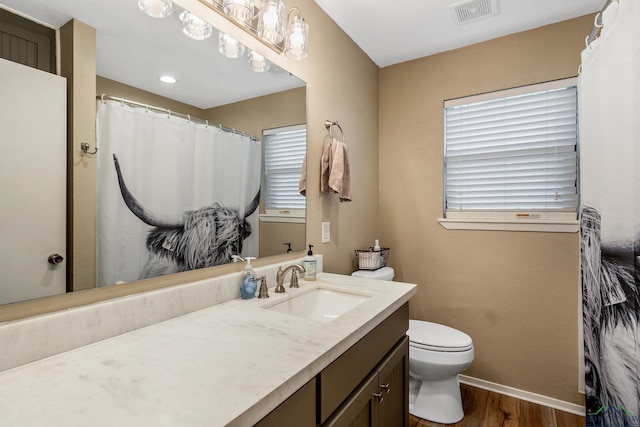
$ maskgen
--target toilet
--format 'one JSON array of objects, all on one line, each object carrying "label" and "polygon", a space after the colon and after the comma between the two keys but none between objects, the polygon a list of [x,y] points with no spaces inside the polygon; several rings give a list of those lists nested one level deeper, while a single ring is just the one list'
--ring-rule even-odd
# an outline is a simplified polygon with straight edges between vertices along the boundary
[{"label": "toilet", "polygon": [[[453,328],[439,324],[417,320],[410,320],[408,333],[409,339],[409,359],[410,393],[409,412],[414,416],[434,422],[445,424],[451,424],[460,421],[464,415],[461,398],[458,374],[467,368],[472,362],[474,358],[474,349],[472,340],[470,336]],[[390,267],[384,267],[377,270],[357,270],[351,276],[390,281],[394,278],[394,270]]]}]

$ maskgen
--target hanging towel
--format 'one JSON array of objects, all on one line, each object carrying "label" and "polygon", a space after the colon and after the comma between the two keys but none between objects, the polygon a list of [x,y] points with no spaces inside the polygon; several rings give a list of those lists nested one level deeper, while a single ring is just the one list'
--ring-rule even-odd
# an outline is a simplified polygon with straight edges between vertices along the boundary
[{"label": "hanging towel", "polygon": [[307,161],[307,157],[305,153],[302,164],[300,172],[299,191],[301,195],[306,197],[307,171],[306,163]]},{"label": "hanging towel", "polygon": [[346,144],[333,138],[324,149],[321,162],[322,171],[321,178],[321,191],[325,193],[338,193],[341,202],[351,201],[352,199],[350,176],[350,169]]}]

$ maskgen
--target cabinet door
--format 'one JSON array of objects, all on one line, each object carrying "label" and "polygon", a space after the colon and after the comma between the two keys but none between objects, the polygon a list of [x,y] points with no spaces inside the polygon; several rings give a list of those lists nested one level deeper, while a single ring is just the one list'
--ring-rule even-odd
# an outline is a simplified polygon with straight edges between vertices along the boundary
[{"label": "cabinet door", "polygon": [[406,336],[385,358],[378,367],[378,377],[380,390],[383,398],[378,405],[379,419],[380,426],[389,427],[404,427],[408,426],[408,401],[409,395],[408,391],[409,381],[409,344],[408,339]]},{"label": "cabinet door", "polygon": [[380,425],[378,422],[378,400],[376,396],[379,392],[379,383],[378,372],[376,371],[369,375],[344,403],[340,407],[321,427],[376,427]]}]

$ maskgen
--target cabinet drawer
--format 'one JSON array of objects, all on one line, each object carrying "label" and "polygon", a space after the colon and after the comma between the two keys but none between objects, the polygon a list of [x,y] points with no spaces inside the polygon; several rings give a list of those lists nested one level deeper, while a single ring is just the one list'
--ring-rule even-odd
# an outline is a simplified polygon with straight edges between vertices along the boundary
[{"label": "cabinet drawer", "polygon": [[327,419],[338,407],[369,374],[396,343],[405,336],[409,326],[409,319],[408,304],[404,304],[368,334],[333,362],[318,375],[319,423],[324,423]]}]

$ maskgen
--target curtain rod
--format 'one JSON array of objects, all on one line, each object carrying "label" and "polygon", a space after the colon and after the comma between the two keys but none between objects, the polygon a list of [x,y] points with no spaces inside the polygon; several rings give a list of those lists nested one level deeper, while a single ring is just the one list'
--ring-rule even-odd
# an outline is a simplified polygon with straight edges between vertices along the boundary
[{"label": "curtain rod", "polygon": [[168,114],[168,116],[173,116],[181,118],[191,122],[205,125],[215,127],[223,131],[247,137],[256,143],[257,138],[251,135],[232,128],[227,127],[219,124],[210,123],[206,120],[195,118],[185,114],[179,113],[163,108],[149,105],[118,97],[103,94],[95,97],[103,102],[107,100],[117,101],[135,107],[145,108],[145,109]]},{"label": "curtain rod", "polygon": [[607,0],[603,7],[597,14],[594,20],[594,25],[589,35],[586,37],[585,42],[586,47],[589,47],[592,42],[597,38],[599,32],[603,26],[602,21],[602,15],[609,5],[614,2],[618,3],[619,0]]}]

